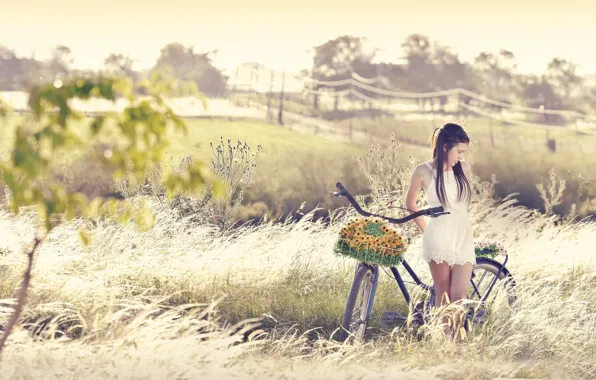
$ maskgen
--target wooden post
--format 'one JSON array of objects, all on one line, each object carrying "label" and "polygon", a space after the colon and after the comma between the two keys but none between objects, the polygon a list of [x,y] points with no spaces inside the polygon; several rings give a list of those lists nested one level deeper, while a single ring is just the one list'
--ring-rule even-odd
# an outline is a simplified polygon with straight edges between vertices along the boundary
[{"label": "wooden post", "polygon": [[490,134],[491,146],[494,147],[495,147],[494,136],[493,126],[494,122],[492,115],[492,105],[489,105],[489,111],[490,129]]},{"label": "wooden post", "polygon": [[[493,123],[494,124],[493,118],[493,114],[492,112],[493,108],[492,104],[489,104],[489,108],[490,130],[491,146],[493,147],[495,146],[494,139]],[[491,80],[490,91],[490,95],[491,99],[494,99],[494,89],[497,85],[492,81]]]},{"label": "wooden post", "polygon": [[234,104],[236,104],[237,98],[238,85],[238,81],[239,67],[236,67],[234,79],[234,84],[232,94],[232,99],[231,99]]},{"label": "wooden post", "polygon": [[268,95],[267,112],[267,118],[268,122],[271,122],[271,116],[270,112],[271,106],[271,102],[274,79],[274,72],[275,71],[271,70],[271,74],[270,87]]},{"label": "wooden post", "polygon": [[247,106],[250,107],[251,93],[252,95],[253,87],[254,71],[254,67],[251,67],[250,83],[249,84],[250,87],[248,93]]},{"label": "wooden post", "polygon": [[456,94],[457,104],[457,110],[458,120],[462,121],[461,120],[462,109],[461,102],[461,95],[459,92]]},{"label": "wooden post", "polygon": [[278,116],[278,123],[279,125],[283,125],[283,103],[285,84],[285,72],[286,71],[282,72],[282,84],[280,94],[280,100]]}]

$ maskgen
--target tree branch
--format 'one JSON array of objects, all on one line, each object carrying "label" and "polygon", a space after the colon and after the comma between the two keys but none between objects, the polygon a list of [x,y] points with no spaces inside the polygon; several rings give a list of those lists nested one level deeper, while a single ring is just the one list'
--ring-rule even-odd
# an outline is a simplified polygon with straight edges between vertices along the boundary
[{"label": "tree branch", "polygon": [[41,244],[45,238],[45,234],[42,238],[36,237],[32,249],[27,253],[28,259],[28,263],[17,299],[17,304],[12,314],[9,322],[0,339],[0,354],[1,354],[8,337],[19,319],[25,304],[29,285],[30,285],[31,275],[35,254]]}]

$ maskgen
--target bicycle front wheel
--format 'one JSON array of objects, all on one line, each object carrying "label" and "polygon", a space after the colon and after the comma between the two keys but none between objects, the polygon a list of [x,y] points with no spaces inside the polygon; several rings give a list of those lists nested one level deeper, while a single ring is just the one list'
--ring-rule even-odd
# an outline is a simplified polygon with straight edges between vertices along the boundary
[{"label": "bicycle front wheel", "polygon": [[361,342],[364,338],[373,304],[376,287],[378,280],[378,265],[371,266],[362,262],[357,267],[356,272],[346,304],[339,337],[339,341],[343,342],[351,335]]}]

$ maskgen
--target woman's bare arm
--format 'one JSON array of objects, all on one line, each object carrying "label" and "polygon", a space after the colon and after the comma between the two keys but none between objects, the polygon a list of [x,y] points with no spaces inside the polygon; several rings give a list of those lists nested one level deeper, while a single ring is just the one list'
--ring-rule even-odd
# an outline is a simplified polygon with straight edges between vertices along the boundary
[{"label": "woman's bare arm", "polygon": [[[419,210],[417,206],[416,201],[420,192],[424,185],[424,178],[423,173],[424,169],[423,165],[418,165],[414,170],[412,174],[411,179],[406,198],[406,207],[410,210],[415,212]],[[423,233],[427,225],[427,221],[422,216],[414,219],[414,221]]]}]

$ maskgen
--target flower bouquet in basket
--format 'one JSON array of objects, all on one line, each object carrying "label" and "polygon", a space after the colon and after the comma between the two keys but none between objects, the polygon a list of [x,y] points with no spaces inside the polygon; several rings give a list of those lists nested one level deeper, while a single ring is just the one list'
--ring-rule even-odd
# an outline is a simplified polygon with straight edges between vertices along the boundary
[{"label": "flower bouquet in basket", "polygon": [[334,247],[334,252],[341,255],[348,256],[363,262],[371,263],[375,263],[386,266],[395,266],[400,263],[407,248],[407,237],[404,232],[398,230],[390,227],[388,223],[378,218],[360,218],[355,220],[350,220],[339,232],[339,237]]},{"label": "flower bouquet in basket", "polygon": [[488,257],[493,258],[499,255],[506,255],[507,251],[503,244],[499,242],[485,239],[479,241],[475,241],[475,253],[477,257]]}]

